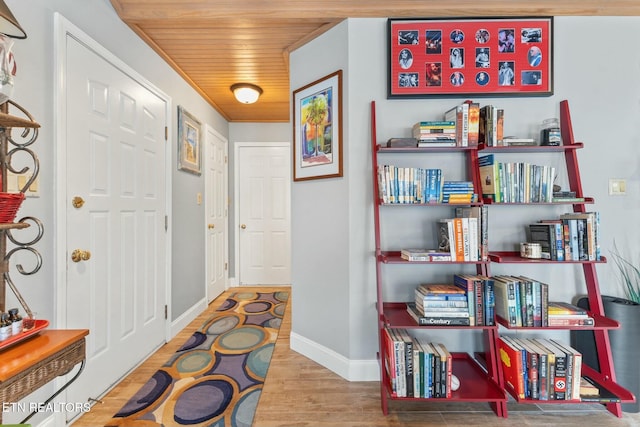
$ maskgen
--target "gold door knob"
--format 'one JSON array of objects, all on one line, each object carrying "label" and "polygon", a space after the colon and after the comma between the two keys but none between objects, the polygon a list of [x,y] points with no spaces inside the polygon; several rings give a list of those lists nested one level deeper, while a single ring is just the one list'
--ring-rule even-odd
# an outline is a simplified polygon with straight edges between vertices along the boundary
[{"label": "gold door knob", "polygon": [[214,229],[215,227],[215,225],[213,224],[208,224],[208,229]]},{"label": "gold door knob", "polygon": [[86,261],[90,259],[91,255],[90,251],[80,250],[82,249],[77,249],[72,252],[71,257],[72,261],[75,262]]},{"label": "gold door knob", "polygon": [[78,209],[82,207],[83,206],[85,202],[83,198],[78,196],[75,196],[72,200],[72,205],[73,207]]},{"label": "gold door knob", "polygon": [[246,229],[246,225],[244,224],[243,224],[239,227],[242,229]]}]

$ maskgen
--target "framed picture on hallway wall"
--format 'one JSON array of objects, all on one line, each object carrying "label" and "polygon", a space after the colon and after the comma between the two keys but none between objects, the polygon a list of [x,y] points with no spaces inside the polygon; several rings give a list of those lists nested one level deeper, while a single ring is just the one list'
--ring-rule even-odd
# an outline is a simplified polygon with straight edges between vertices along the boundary
[{"label": "framed picture on hallway wall", "polygon": [[389,19],[387,36],[388,52],[388,98],[412,98],[478,96],[549,96],[553,94],[553,17],[518,17],[514,18],[408,19]]},{"label": "framed picture on hallway wall", "polygon": [[201,125],[200,121],[182,107],[178,105],[178,169],[184,171],[198,175],[201,175]]},{"label": "framed picture on hallway wall", "polygon": [[294,181],[339,177],[343,177],[342,142],[342,69],[335,72],[298,89],[293,92],[293,162],[294,166],[293,175]]}]

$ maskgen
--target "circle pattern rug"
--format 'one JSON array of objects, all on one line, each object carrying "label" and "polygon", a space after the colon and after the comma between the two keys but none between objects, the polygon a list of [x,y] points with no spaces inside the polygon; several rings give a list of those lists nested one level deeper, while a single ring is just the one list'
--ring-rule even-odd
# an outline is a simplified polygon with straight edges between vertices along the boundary
[{"label": "circle pattern rug", "polygon": [[288,299],[288,292],[240,292],[231,295],[216,311],[149,380],[112,418],[110,426],[198,426],[221,427],[250,427],[252,423]]}]

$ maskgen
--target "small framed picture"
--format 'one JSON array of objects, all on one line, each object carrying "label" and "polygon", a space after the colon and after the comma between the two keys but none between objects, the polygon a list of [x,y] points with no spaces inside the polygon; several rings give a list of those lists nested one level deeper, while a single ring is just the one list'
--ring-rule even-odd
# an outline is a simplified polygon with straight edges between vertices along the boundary
[{"label": "small framed picture", "polygon": [[553,94],[553,17],[517,17],[513,18],[442,19],[434,18],[417,19],[403,18],[388,20],[388,98],[411,97],[415,98],[477,96],[549,96]]},{"label": "small framed picture", "polygon": [[178,169],[184,171],[198,175],[201,175],[201,122],[191,114],[185,110],[182,106],[178,106]]},{"label": "small framed picture", "polygon": [[[339,70],[293,92],[293,121],[294,125],[293,174],[294,181],[299,181],[343,176],[342,157],[343,148],[342,135],[342,70]],[[403,81],[410,85],[412,81],[412,76],[402,76]],[[411,35],[405,32],[402,37],[406,38]]]}]

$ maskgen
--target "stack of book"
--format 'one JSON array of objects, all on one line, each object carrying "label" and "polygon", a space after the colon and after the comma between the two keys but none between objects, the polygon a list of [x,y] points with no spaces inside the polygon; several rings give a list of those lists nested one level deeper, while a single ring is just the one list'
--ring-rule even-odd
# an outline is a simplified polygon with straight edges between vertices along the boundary
[{"label": "stack of book", "polygon": [[594,319],[589,314],[587,310],[565,302],[554,302],[550,301],[548,304],[548,322],[549,326],[594,326]]},{"label": "stack of book", "polygon": [[477,195],[474,191],[474,187],[472,181],[448,181],[444,180],[442,188],[442,203],[459,204],[468,204],[477,201]]},{"label": "stack of book", "polygon": [[408,261],[413,262],[420,262],[443,261],[452,261],[451,256],[449,251],[445,252],[434,249],[407,248],[401,250],[401,258]]},{"label": "stack of book", "polygon": [[470,319],[468,301],[466,291],[452,284],[422,284],[415,289],[415,302],[411,303],[407,303],[407,312],[421,325],[446,326],[470,326]]},{"label": "stack of book", "polygon": [[426,148],[431,147],[456,147],[456,125],[454,121],[422,121],[415,124],[412,129],[413,136],[417,141],[417,146]]}]

